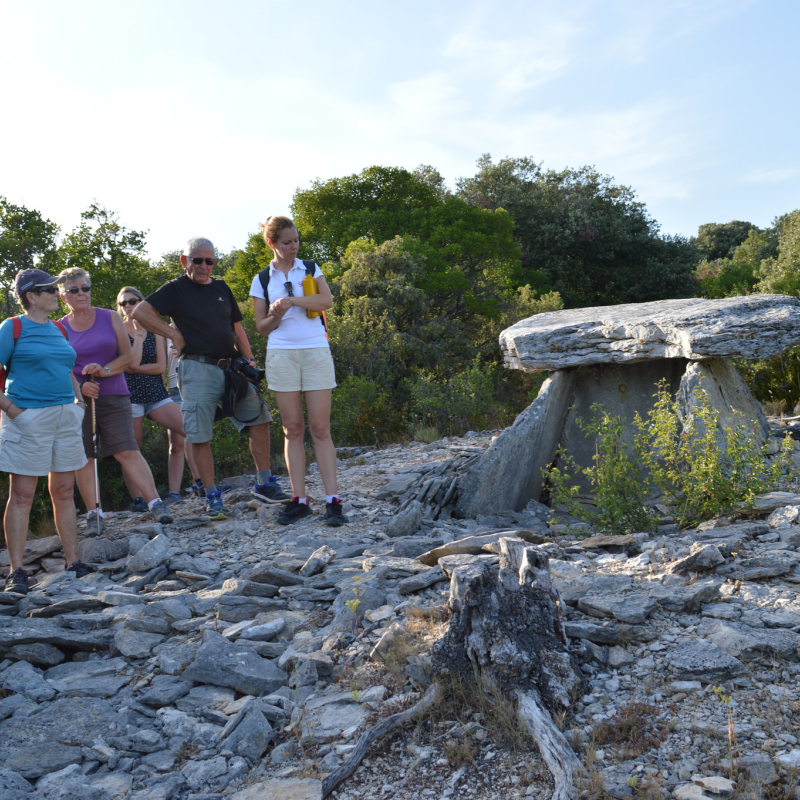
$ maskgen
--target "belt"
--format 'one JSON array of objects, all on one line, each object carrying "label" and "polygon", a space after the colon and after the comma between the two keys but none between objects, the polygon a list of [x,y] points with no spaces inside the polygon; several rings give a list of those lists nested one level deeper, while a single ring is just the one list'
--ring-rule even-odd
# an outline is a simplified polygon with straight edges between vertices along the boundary
[{"label": "belt", "polygon": [[227,358],[221,359],[216,359],[194,354],[182,354],[180,359],[190,360],[215,366],[224,370],[227,369],[230,363],[231,359]]}]

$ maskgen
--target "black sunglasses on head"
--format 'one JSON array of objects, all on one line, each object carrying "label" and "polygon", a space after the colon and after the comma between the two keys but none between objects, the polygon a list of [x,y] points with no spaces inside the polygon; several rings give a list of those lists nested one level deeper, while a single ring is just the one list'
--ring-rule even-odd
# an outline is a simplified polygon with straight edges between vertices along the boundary
[{"label": "black sunglasses on head", "polygon": [[76,294],[80,292],[87,293],[91,291],[91,286],[80,286],[82,287],[73,286],[65,289],[65,293]]},{"label": "black sunglasses on head", "polygon": [[197,265],[204,263],[209,266],[212,266],[216,264],[218,259],[214,258],[193,257],[188,259],[192,264]]},{"label": "black sunglasses on head", "polygon": [[34,293],[39,294],[43,293],[54,294],[58,293],[58,288],[55,285],[44,287],[36,287],[28,291]]}]

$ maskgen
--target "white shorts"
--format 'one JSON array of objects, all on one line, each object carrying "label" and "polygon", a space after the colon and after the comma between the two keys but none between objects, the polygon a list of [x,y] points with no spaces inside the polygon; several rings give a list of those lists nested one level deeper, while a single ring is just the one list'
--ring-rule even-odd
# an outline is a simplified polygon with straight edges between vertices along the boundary
[{"label": "white shorts", "polygon": [[137,418],[147,416],[153,411],[167,404],[175,402],[169,397],[153,403],[141,404],[131,402],[132,414],[132,418]]},{"label": "white shorts", "polygon": [[82,468],[87,462],[82,439],[82,425],[84,410],[74,403],[26,409],[12,421],[3,411],[0,426],[0,471],[29,476],[44,476],[51,472],[69,472]]},{"label": "white shorts", "polygon": [[268,388],[274,392],[283,392],[310,391],[332,389],[336,387],[335,370],[330,348],[322,347],[320,348],[292,349],[268,349],[266,359],[266,368]]}]

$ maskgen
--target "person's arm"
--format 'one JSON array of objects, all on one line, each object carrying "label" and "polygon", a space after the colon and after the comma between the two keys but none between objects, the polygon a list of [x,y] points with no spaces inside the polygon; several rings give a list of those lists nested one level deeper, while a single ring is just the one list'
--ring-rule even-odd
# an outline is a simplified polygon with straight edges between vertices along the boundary
[{"label": "person's arm", "polygon": [[130,315],[142,325],[145,329],[163,337],[171,339],[174,347],[178,354],[181,354],[185,346],[185,341],[183,337],[177,329],[172,327],[161,319],[157,311],[149,302],[145,300],[139,303]]},{"label": "person's arm", "polygon": [[166,355],[165,340],[160,336],[155,336],[156,356],[156,362],[147,364],[139,364],[133,371],[137,374],[164,376],[166,368]]},{"label": "person's arm", "polygon": [[[116,337],[118,356],[106,365],[101,365],[94,362],[86,365],[82,370],[83,375],[107,378],[122,372],[132,364],[133,357],[128,335],[120,316],[116,311],[111,311],[112,326]],[[84,382],[82,389],[86,395]]]},{"label": "person's arm", "polygon": [[247,335],[240,322],[236,322],[234,325],[234,334],[236,342],[236,348],[238,353],[242,356],[255,363]]},{"label": "person's arm", "polygon": [[266,337],[279,325],[286,311],[290,306],[287,304],[284,310],[273,314],[272,309],[267,307],[266,301],[263,297],[252,296],[254,309],[254,313],[257,331],[261,336]]},{"label": "person's arm", "polygon": [[[4,364],[10,372],[10,367],[9,363],[14,349],[15,343],[13,339],[13,324],[10,318],[0,326],[0,363]],[[13,419],[21,413],[23,409],[19,409],[3,391],[0,391],[0,410],[4,411],[10,419]]]},{"label": "person's arm", "polygon": [[[132,362],[130,366],[125,369],[125,373],[133,374],[138,373],[142,358],[143,345],[146,334],[140,324],[133,320],[134,332],[133,337],[133,343],[131,348],[132,356]],[[129,340],[132,338],[128,335]]]},{"label": "person's arm", "polygon": [[320,312],[325,311],[331,308],[333,304],[331,292],[324,277],[321,275],[316,278],[319,293],[301,297],[290,297],[281,299],[290,301],[290,305],[312,311]]},{"label": "person's arm", "polygon": [[21,409],[14,404],[11,400],[4,392],[0,391],[0,410],[4,411],[11,420],[15,418],[25,410]]},{"label": "person's arm", "polygon": [[73,389],[75,396],[76,401],[81,407],[86,408],[86,402],[82,394],[81,388],[81,384],[76,380],[74,373],[70,369],[70,375],[72,382]]}]

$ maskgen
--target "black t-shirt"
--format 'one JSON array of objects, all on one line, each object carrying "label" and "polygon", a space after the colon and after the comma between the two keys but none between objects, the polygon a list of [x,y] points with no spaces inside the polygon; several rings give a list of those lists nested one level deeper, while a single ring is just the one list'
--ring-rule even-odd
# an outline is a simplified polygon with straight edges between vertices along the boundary
[{"label": "black t-shirt", "polygon": [[242,316],[231,290],[223,280],[214,279],[208,284],[197,284],[184,275],[167,283],[145,299],[158,313],[171,317],[175,325],[186,341],[184,353],[205,356],[213,359],[236,358],[234,323],[242,321]]}]

